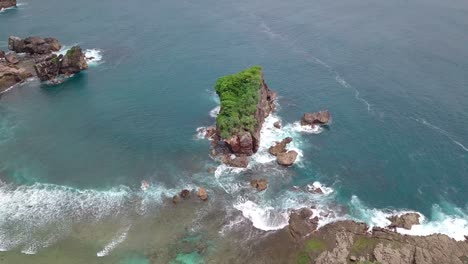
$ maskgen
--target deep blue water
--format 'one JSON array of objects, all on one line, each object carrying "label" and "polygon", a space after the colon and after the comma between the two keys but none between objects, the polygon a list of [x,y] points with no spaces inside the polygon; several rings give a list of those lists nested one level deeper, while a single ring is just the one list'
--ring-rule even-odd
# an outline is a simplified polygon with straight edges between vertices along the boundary
[{"label": "deep blue water", "polygon": [[[304,152],[300,165],[281,171],[281,179],[272,185],[264,199],[274,197],[295,185],[301,187],[316,181],[335,189],[334,200],[350,207],[348,215],[371,222],[372,208],[419,211],[434,222],[453,216],[458,218],[457,231],[468,235],[468,33],[468,2],[460,0],[439,1],[431,0],[373,0],[327,1],[320,0],[266,1],[124,1],[31,1],[23,0],[18,8],[0,13],[0,48],[6,49],[8,36],[54,36],[67,46],[78,44],[85,49],[98,49],[103,57],[101,63],[59,85],[50,88],[34,80],[4,93],[0,99],[0,178],[15,185],[31,185],[37,182],[68,186],[82,190],[105,190],[122,185],[138,189],[141,180],[146,179],[167,189],[181,189],[184,184],[200,184],[214,180],[214,174],[206,172],[207,166],[218,166],[209,157],[209,142],[195,139],[196,127],[211,125],[214,121],[208,114],[217,105],[212,87],[218,77],[255,65],[263,65],[266,82],[280,95],[278,115],[286,125],[298,121],[304,112],[329,109],[333,116],[332,126],[319,134],[297,134],[297,145]],[[2,196],[11,195],[10,191],[2,190]],[[264,169],[259,175],[273,173]],[[283,204],[276,200],[267,204]]]}]

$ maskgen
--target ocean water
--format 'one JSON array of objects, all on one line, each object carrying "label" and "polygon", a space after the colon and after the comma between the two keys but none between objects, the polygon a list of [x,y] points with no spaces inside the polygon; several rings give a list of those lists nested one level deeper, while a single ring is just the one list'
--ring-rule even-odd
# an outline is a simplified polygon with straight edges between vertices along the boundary
[{"label": "ocean water", "polygon": [[[326,1],[321,0],[265,1],[107,1],[35,1],[21,0],[18,7],[0,11],[0,49],[6,49],[8,36],[52,36],[58,38],[66,49],[78,43],[93,59],[89,69],[56,86],[48,86],[33,79],[0,95],[0,219],[0,263],[217,263],[234,256],[233,264],[253,257],[249,249],[232,247],[237,243],[253,241],[287,225],[288,210],[313,205],[317,215],[323,214],[320,225],[339,219],[356,219],[372,225],[385,226],[389,214],[415,211],[424,215],[424,222],[406,233],[417,235],[443,233],[461,241],[468,232],[468,35],[468,2],[461,0],[437,1],[433,0],[397,1],[372,0]],[[248,169],[230,169],[216,163],[209,157],[209,142],[197,136],[197,128],[214,124],[218,103],[213,87],[218,77],[241,70],[252,65],[262,65],[267,84],[279,94],[278,111],[268,118],[262,131],[262,146]],[[288,136],[295,138],[291,147],[300,153],[298,163],[290,168],[279,168],[266,150],[273,142]],[[193,188],[205,186],[210,196],[209,203],[189,201],[175,207],[165,201],[184,188]],[[334,122],[327,128],[305,129],[298,124],[303,112],[331,110]],[[271,185],[264,193],[256,193],[249,185],[249,179],[267,177]],[[326,194],[312,194],[306,190],[321,185]],[[143,179],[152,185],[146,192],[139,189]],[[280,119],[285,127],[276,131],[271,124]]]}]

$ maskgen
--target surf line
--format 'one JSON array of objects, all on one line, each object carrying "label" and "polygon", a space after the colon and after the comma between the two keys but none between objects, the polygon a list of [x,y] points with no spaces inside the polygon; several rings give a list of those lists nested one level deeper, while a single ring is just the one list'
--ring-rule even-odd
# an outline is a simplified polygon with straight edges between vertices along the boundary
[{"label": "surf line", "polygon": [[305,60],[311,63],[319,65],[325,68],[335,77],[335,81],[340,85],[345,88],[354,90],[354,95],[355,99],[362,102],[366,106],[369,113],[371,112],[371,104],[366,100],[360,96],[360,91],[356,88],[347,83],[343,77],[332,67],[326,63],[312,55],[304,49],[300,47],[298,47],[293,43],[287,39],[287,38],[271,29],[260,17],[252,13],[251,16],[261,21],[260,26],[260,31],[266,34],[269,38],[274,39],[279,39],[285,43],[286,45],[290,47],[292,51],[303,55]]},{"label": "surf line", "polygon": [[468,148],[460,142],[455,139],[455,137],[448,132],[439,127],[438,127],[434,125],[422,118],[417,118],[411,117],[409,118],[434,130],[450,139],[453,143],[457,145],[461,148],[466,152],[468,152]]}]

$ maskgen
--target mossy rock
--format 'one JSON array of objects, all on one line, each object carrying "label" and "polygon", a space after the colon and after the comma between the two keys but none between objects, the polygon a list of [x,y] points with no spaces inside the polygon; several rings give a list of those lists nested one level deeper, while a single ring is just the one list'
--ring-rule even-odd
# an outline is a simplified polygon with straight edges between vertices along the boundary
[{"label": "mossy rock", "polygon": [[363,252],[372,251],[379,242],[377,239],[370,238],[366,237],[359,237],[354,243],[351,249],[352,252],[356,254],[363,253]]},{"label": "mossy rock", "polygon": [[322,241],[317,239],[310,239],[305,242],[304,250],[307,252],[311,252],[318,253],[325,251],[327,249],[327,245]]},{"label": "mossy rock", "polygon": [[299,264],[307,264],[311,263],[311,259],[310,258],[306,253],[303,252],[299,254],[296,260],[296,263]]}]

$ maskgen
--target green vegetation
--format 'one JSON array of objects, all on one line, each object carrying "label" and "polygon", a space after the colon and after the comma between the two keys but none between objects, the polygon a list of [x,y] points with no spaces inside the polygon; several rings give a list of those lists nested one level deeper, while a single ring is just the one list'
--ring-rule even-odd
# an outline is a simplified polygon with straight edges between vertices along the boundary
[{"label": "green vegetation", "polygon": [[327,247],[325,243],[319,240],[315,239],[311,239],[306,241],[304,249],[308,252],[312,251],[315,252],[321,252],[327,249],[325,248]]},{"label": "green vegetation", "polygon": [[371,238],[363,237],[359,237],[353,245],[352,248],[352,252],[355,253],[360,253],[360,252],[373,250],[376,245],[379,241],[376,240]]},{"label": "green vegetation", "polygon": [[309,264],[311,261],[310,257],[305,253],[303,251],[297,258],[296,263],[299,264]]},{"label": "green vegetation", "polygon": [[245,131],[253,132],[258,121],[255,118],[255,114],[259,97],[259,89],[262,83],[262,68],[259,66],[254,66],[250,68],[235,74],[222,77],[217,80],[215,87],[216,92],[220,99],[221,105],[221,109],[217,119],[217,126],[222,138],[229,138],[233,135]]}]

